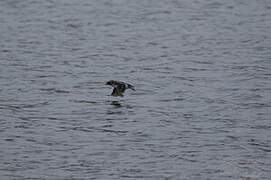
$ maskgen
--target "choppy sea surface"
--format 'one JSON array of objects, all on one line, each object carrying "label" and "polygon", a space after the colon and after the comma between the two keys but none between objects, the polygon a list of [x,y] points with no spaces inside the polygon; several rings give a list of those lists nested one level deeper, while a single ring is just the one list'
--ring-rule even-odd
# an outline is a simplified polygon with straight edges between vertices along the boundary
[{"label": "choppy sea surface", "polygon": [[[224,180],[240,179],[245,180],[269,180],[271,176],[271,3],[266,0],[146,0],[139,1],[127,0],[107,0],[95,1],[73,0],[46,0],[42,1],[26,0],[0,0],[0,180],[53,179],[114,179],[197,180],[201,179]],[[112,88],[104,84],[111,79],[124,81],[135,85],[136,91],[126,91],[124,97],[111,97]]]}]

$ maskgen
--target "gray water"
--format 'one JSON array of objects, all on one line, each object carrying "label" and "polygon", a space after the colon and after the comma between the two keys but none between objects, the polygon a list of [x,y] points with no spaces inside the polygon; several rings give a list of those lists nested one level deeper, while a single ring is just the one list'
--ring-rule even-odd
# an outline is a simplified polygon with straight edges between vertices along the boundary
[{"label": "gray water", "polygon": [[[259,0],[144,0],[140,1],[120,0],[85,1],[81,0],[49,0],[45,1],[23,0],[1,0],[0,6],[0,179],[114,179],[197,180],[201,179],[224,180],[240,179],[245,180],[268,180],[271,176],[271,32],[271,5],[269,1]],[[124,81],[135,85],[136,91],[127,90],[124,97],[111,97],[112,88],[104,83],[111,79]]]}]

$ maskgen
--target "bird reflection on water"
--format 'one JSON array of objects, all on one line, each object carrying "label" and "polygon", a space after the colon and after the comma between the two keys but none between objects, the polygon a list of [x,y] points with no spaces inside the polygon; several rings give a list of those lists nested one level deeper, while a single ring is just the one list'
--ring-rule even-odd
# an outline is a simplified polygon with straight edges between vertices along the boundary
[{"label": "bird reflection on water", "polygon": [[123,107],[121,103],[118,101],[112,101],[111,104],[112,105],[117,108],[119,108]]},{"label": "bird reflection on water", "polygon": [[120,101],[107,101],[111,104],[109,105],[113,105],[109,108],[111,109],[108,109],[106,114],[110,115],[114,114],[115,115],[119,115],[124,113],[125,112],[121,109],[124,107]]},{"label": "bird reflection on water", "polygon": [[118,101],[114,100],[116,101],[108,101],[111,106],[111,108],[107,110],[107,113],[105,114],[110,114],[110,115],[114,114],[117,115],[129,113],[133,112],[134,111],[130,109],[134,108],[132,106],[125,103],[125,101]]}]

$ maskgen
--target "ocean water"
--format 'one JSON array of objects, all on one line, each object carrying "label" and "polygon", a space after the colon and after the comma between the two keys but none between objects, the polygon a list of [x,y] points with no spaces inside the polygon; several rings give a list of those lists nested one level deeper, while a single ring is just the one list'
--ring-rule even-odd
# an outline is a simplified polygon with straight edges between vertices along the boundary
[{"label": "ocean water", "polygon": [[[120,0],[85,1],[81,0],[49,0],[45,1],[23,0],[1,0],[0,5],[0,173],[0,179],[64,179],[114,179],[199,180],[230,180],[234,179],[247,180],[269,180],[271,176],[271,27],[271,5],[269,1],[261,0],[144,0],[140,1]],[[111,79],[124,81],[135,85],[136,91],[127,90],[124,97],[111,97],[112,88],[104,84]]]}]

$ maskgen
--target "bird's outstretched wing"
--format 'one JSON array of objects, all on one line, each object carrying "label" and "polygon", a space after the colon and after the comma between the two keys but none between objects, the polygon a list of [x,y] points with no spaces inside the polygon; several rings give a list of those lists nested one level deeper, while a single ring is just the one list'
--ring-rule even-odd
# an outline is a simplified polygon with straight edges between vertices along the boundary
[{"label": "bird's outstretched wing", "polygon": [[129,88],[135,91],[135,89],[133,85],[126,83],[127,84],[127,88]]}]

